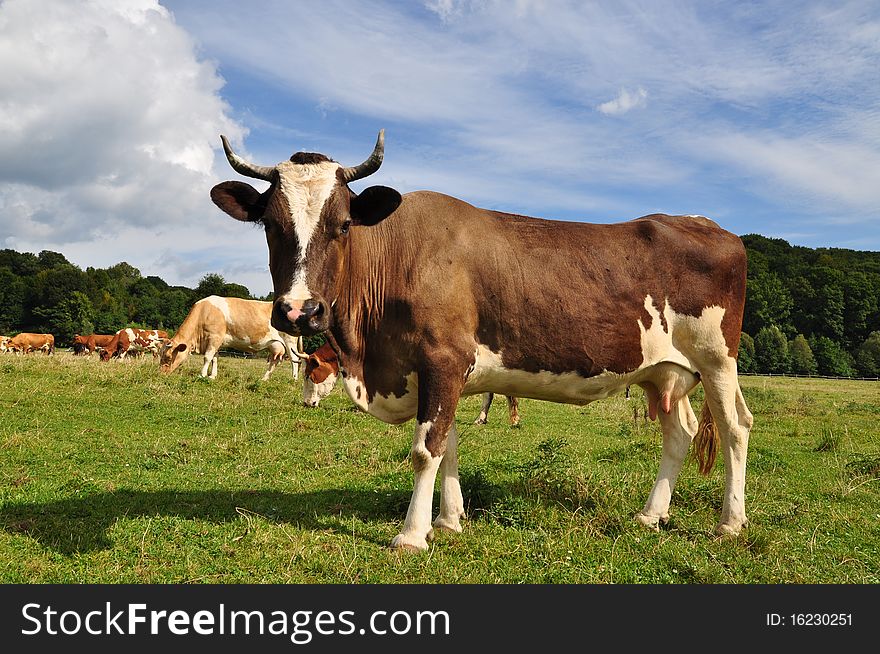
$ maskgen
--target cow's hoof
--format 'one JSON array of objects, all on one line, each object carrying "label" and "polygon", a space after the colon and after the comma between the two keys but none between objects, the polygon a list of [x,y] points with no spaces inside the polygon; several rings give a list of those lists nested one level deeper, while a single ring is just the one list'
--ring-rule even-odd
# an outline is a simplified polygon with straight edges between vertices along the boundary
[{"label": "cow's hoof", "polygon": [[461,533],[463,530],[458,517],[450,518],[439,516],[433,521],[433,528],[452,533]]},{"label": "cow's hoof", "polygon": [[659,531],[660,525],[666,525],[669,519],[668,514],[661,516],[651,516],[639,511],[634,517],[634,518],[638,523],[647,528],[654,531]]},{"label": "cow's hoof", "polygon": [[424,538],[420,539],[400,533],[392,540],[390,548],[399,551],[420,552],[428,550],[428,541]]},{"label": "cow's hoof", "polygon": [[482,425],[487,424],[487,419],[479,418],[477,418],[474,422],[473,424],[478,425]]},{"label": "cow's hoof", "polygon": [[748,520],[741,521],[743,522],[735,521],[721,522],[716,526],[715,531],[716,536],[723,537],[735,537],[739,535],[743,527],[748,526]]}]

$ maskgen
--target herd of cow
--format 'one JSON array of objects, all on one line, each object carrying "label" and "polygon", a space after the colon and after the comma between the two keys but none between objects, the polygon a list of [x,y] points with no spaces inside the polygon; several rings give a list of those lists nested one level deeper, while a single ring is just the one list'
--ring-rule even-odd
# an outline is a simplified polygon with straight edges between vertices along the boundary
[{"label": "herd of cow", "polygon": [[[663,441],[658,476],[636,521],[653,530],[668,521],[671,497],[687,453],[692,448],[707,475],[720,451],[724,461],[724,495],[716,534],[736,536],[747,523],[745,504],[746,454],[753,420],[737,380],[737,359],[746,290],[746,253],[740,238],[703,216],[654,214],[623,222],[602,224],[541,219],[478,208],[453,197],[425,190],[403,194],[382,185],[355,192],[348,185],[377,171],[384,158],[384,130],[380,132],[372,154],[360,165],[348,168],[319,153],[299,152],[275,166],[254,165],[234,153],[225,137],[220,138],[230,166],[239,174],[270,184],[263,192],[239,180],[220,183],[211,190],[211,200],[232,218],[264,228],[275,295],[274,303],[210,297],[198,302],[172,339],[156,331],[122,330],[104,345],[87,341],[82,348],[103,348],[102,358],[123,357],[133,349],[153,350],[163,371],[172,372],[193,352],[204,356],[202,376],[216,377],[218,349],[270,350],[266,378],[286,354],[295,372],[305,360],[305,403],[315,405],[339,377],[354,404],[381,421],[397,424],[416,418],[410,455],[415,482],[402,530],[391,542],[392,548],[426,550],[435,528],[460,533],[464,506],[458,475],[458,438],[454,418],[460,397],[482,393],[486,408],[493,392],[508,396],[512,421],[516,420],[516,397],[584,405],[638,385],[645,391],[650,419],[659,419]],[[308,357],[303,353],[301,337],[323,334],[327,344]],[[705,400],[698,420],[688,397],[702,383]],[[12,341],[15,348],[53,350],[51,343]],[[440,473],[440,513],[432,522],[434,486]]]}]

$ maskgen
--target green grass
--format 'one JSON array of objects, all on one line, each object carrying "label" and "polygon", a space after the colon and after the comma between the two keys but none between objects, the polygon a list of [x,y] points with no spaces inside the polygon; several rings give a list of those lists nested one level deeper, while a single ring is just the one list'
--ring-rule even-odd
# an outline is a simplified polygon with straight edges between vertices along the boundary
[{"label": "green grass", "polygon": [[[268,382],[260,383],[264,361],[222,358],[215,382],[197,379],[198,361],[165,378],[152,360],[104,363],[59,352],[54,356],[0,356],[0,583],[725,583],[877,583],[880,579],[880,384],[868,382],[746,377],[741,384],[756,420],[749,449],[746,507],[752,524],[736,539],[718,539],[711,535],[722,505],[723,462],[706,478],[688,461],[673,496],[670,523],[658,533],[644,530],[631,519],[645,501],[656,474],[662,444],[657,424],[645,420],[641,391],[581,407],[521,400],[522,428],[508,428],[504,401],[493,407],[488,426],[474,426],[480,397],[465,398],[459,408],[461,476],[468,515],[462,535],[439,534],[426,554],[392,552],[387,546],[402,524],[413,483],[408,456],[413,424],[390,426],[357,411],[339,387],[315,410],[301,406],[301,386],[291,380],[289,368],[279,368]],[[703,399],[699,388],[693,398],[697,411]]]}]

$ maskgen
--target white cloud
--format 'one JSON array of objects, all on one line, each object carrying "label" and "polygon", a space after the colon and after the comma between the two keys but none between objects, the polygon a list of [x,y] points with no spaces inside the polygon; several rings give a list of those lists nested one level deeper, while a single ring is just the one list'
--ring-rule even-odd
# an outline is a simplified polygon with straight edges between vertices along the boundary
[{"label": "white cloud", "polygon": [[633,109],[646,106],[648,94],[645,89],[640,87],[632,92],[626,89],[621,89],[617,97],[609,101],[600,104],[597,108],[601,113],[608,115],[621,115]]},{"label": "white cloud", "polygon": [[[682,135],[682,140],[695,150],[695,155],[706,159],[733,164],[761,194],[780,197],[780,189],[785,189],[790,197],[813,205],[809,213],[822,213],[826,221],[843,222],[859,222],[867,217],[876,221],[876,211],[880,204],[880,151],[860,143],[857,139],[823,138],[812,135],[786,138],[774,133],[756,132],[752,133],[719,133],[703,135]],[[850,214],[849,220],[837,216]]]},{"label": "white cloud", "polygon": [[435,13],[440,17],[442,21],[446,22],[455,16],[461,14],[461,2],[456,0],[426,0],[424,4],[426,8]]},{"label": "white cloud", "polygon": [[[172,15],[155,0],[8,0],[0,5],[0,125],[0,152],[0,246],[32,251],[53,247],[65,253],[99,249],[98,259],[109,261],[126,259],[135,267],[149,266],[153,260],[141,254],[151,248],[150,238],[159,240],[214,208],[207,193],[215,180],[213,169],[221,131],[239,142],[245,130],[228,116],[229,108],[218,94],[223,84],[213,63],[199,60],[194,40],[174,22]],[[139,237],[126,242],[121,234],[140,233]],[[162,275],[162,270],[150,269],[141,272]]]}]

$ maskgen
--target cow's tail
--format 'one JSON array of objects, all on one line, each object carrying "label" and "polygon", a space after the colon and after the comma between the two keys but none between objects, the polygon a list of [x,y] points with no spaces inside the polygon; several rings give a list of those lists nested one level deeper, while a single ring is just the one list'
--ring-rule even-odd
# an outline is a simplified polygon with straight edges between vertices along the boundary
[{"label": "cow's tail", "polygon": [[708,475],[714,465],[719,447],[719,433],[710,409],[708,401],[704,401],[698,423],[697,431],[693,443],[693,451],[698,463],[700,473]]}]

